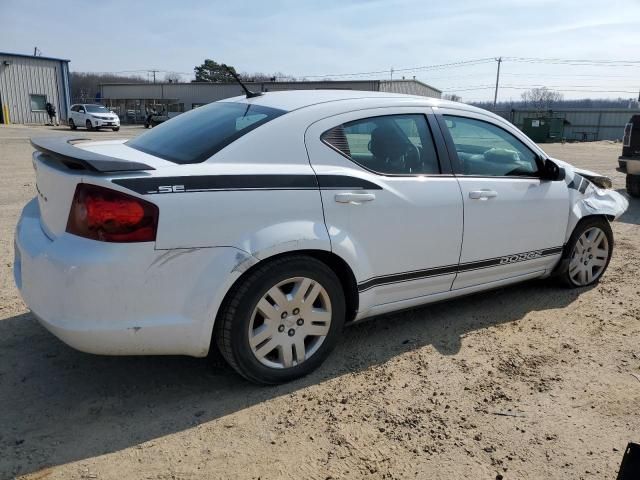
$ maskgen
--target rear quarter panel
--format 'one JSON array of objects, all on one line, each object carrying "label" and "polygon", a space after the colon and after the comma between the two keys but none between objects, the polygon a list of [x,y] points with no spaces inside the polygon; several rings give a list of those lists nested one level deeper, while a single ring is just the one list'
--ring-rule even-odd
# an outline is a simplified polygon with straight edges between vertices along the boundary
[{"label": "rear quarter panel", "polygon": [[[156,248],[163,249],[234,246],[260,259],[285,251],[305,249],[330,250],[330,244],[324,221],[320,195],[312,168],[309,164],[304,142],[305,120],[289,113],[270,122],[242,137],[203,163],[190,165],[176,165],[152,171],[139,178],[154,179],[164,193],[149,191],[142,193],[142,197],[158,205],[160,213]],[[288,188],[286,180],[279,188],[243,188],[244,181],[255,183],[256,178],[266,175],[278,178],[284,176],[303,176],[307,182],[307,188]],[[195,178],[215,176],[216,191],[183,192],[183,186]]]}]

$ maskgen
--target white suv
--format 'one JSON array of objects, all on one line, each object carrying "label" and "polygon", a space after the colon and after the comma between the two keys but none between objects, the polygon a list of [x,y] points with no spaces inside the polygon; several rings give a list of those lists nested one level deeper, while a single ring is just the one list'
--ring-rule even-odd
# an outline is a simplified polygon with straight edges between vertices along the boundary
[{"label": "white suv", "polygon": [[369,317],[553,274],[570,287],[592,285],[603,275],[613,252],[613,235],[609,222],[624,212],[629,203],[617,192],[605,189],[607,179],[551,158],[511,123],[491,113],[467,105],[427,98],[367,92],[318,90],[267,93],[253,98],[239,97],[210,104],[180,115],[133,139],[72,144],[59,138],[33,139],[37,197],[25,206],[16,231],[14,278],[25,301],[43,325],[68,344],[83,351],[109,355],[172,354],[204,356],[216,345],[230,364],[245,377],[255,382],[278,383],[304,375],[323,361],[339,339],[343,325]]},{"label": "white suv", "polygon": [[120,130],[120,119],[114,112],[101,105],[93,104],[76,104],[71,107],[69,113],[69,118],[68,122],[71,129],[75,131],[79,126],[84,127],[88,130],[97,130],[101,128],[110,128],[114,131]]}]

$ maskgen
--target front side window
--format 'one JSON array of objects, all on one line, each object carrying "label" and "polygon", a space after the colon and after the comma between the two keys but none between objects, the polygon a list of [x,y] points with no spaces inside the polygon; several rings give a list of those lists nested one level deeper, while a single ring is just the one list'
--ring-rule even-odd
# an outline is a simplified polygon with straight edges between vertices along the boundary
[{"label": "front side window", "polygon": [[32,94],[30,96],[30,103],[31,111],[46,111],[46,95]]},{"label": "front side window", "polygon": [[467,175],[490,176],[538,176],[538,171],[537,155],[513,135],[499,127],[490,123],[479,120],[463,117],[444,115],[445,121],[454,143],[459,161],[462,174]]},{"label": "front side window", "polygon": [[333,128],[322,135],[320,140],[365,169],[381,174],[398,175],[440,174],[440,170],[433,140],[425,116],[420,114],[405,114],[373,117],[352,121]]},{"label": "front side window", "polygon": [[283,110],[251,104],[231,102],[214,102],[180,115],[127,142],[127,146],[178,164],[201,163],[225,147],[252,130],[287,112]]}]

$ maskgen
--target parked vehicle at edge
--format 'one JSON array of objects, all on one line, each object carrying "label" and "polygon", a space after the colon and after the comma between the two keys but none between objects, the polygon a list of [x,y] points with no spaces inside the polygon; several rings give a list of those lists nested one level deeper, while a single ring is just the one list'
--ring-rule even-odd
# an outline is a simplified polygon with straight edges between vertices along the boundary
[{"label": "parked vehicle at edge", "polygon": [[76,104],[71,106],[69,113],[69,118],[68,122],[71,129],[75,130],[79,127],[84,127],[88,130],[98,130],[101,128],[110,128],[114,131],[120,130],[120,119],[116,114],[102,105],[92,104]]},{"label": "parked vehicle at edge", "polygon": [[346,324],[381,314],[553,274],[571,288],[592,285],[602,277],[611,257],[614,241],[610,223],[629,206],[623,196],[605,188],[607,179],[550,157],[508,121],[486,111],[463,104],[420,97],[367,92],[318,90],[269,93],[251,98],[239,97],[213,103],[183,114],[131,140],[70,143],[56,138],[32,139],[38,194],[23,210],[16,232],[15,280],[24,300],[42,324],[69,345],[87,352],[112,355],[173,354],[204,356],[215,347],[240,374],[254,382],[277,383],[300,377],[318,367],[334,347]]},{"label": "parked vehicle at edge", "polygon": [[626,188],[629,195],[636,197],[640,197],[640,115],[633,115],[630,120],[625,126],[623,138],[623,147],[622,154],[619,158],[619,170],[626,174]]}]

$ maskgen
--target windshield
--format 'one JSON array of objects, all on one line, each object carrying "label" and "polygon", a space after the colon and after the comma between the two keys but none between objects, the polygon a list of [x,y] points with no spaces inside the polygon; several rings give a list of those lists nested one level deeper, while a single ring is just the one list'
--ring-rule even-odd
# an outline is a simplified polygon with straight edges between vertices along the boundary
[{"label": "windshield", "polygon": [[109,110],[105,107],[101,105],[86,105],[86,111],[90,113],[109,113]]},{"label": "windshield", "polygon": [[178,164],[198,163],[202,162],[247,133],[286,112],[282,110],[250,104],[230,102],[216,102],[195,109],[174,118],[127,142],[127,146]]}]

